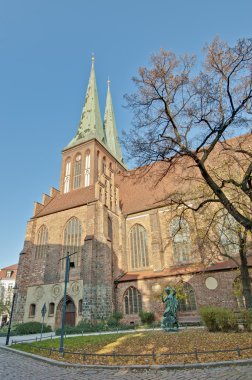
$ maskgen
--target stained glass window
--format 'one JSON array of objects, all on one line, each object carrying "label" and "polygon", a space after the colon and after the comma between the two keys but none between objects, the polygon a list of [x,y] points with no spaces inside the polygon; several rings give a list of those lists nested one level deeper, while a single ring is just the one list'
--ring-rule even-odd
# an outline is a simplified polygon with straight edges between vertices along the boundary
[{"label": "stained glass window", "polygon": [[132,287],[128,288],[124,295],[124,302],[125,310],[125,314],[139,314],[139,313],[142,309],[142,298],[140,293],[135,287]]},{"label": "stained glass window", "polygon": [[189,226],[186,220],[182,218],[178,217],[174,217],[176,218],[173,218],[170,224],[170,232],[172,239],[173,246],[174,260],[177,263],[181,263],[191,261],[191,242],[190,235]]},{"label": "stained glass window", "polygon": [[148,249],[147,242],[147,234],[145,229],[142,225],[138,224],[137,224],[132,227],[132,228],[130,232],[130,237],[131,259],[131,265],[132,269],[134,269],[148,267],[149,265]]},{"label": "stained glass window", "polygon": [[42,259],[46,255],[48,247],[48,230],[46,226],[44,225],[43,225],[38,229],[36,248],[35,255],[35,259]]},{"label": "stained glass window", "polygon": [[[67,253],[71,254],[75,252],[77,253],[73,255],[72,256],[70,261],[75,263],[75,266],[80,266],[81,258],[81,237],[82,231],[81,222],[76,218],[74,217],[70,219],[66,225],[64,232],[64,243],[63,256],[67,256]],[[63,269],[65,264],[65,260],[62,260],[62,263]]]},{"label": "stained glass window", "polygon": [[183,286],[183,294],[184,298],[178,300],[178,311],[184,312],[188,311],[192,311],[196,310],[196,301],[194,291],[192,287],[189,283],[184,283]]}]

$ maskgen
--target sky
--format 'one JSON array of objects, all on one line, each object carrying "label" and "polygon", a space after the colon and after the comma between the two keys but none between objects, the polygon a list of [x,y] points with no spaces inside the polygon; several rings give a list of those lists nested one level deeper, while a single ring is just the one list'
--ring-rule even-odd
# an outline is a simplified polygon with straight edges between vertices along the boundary
[{"label": "sky", "polygon": [[91,55],[95,53],[95,68],[102,119],[104,114],[108,76],[111,82],[111,90],[117,126],[120,137],[123,130],[127,131],[131,126],[132,115],[125,107],[124,94],[134,92],[131,77],[137,74],[138,67],[148,65],[151,54],[156,53],[162,48],[173,51],[177,54],[189,53],[194,54],[202,61],[202,48],[217,35],[232,45],[241,37],[251,37],[251,24],[252,4],[251,0],[176,0],[105,0],[0,0],[0,136],[1,146],[0,153],[1,165],[0,188],[0,268],[17,263],[22,249],[27,222],[33,213],[33,201],[42,201],[42,193],[49,193],[51,185],[58,189],[61,163],[61,151],[75,135],[83,106],[91,65]]}]

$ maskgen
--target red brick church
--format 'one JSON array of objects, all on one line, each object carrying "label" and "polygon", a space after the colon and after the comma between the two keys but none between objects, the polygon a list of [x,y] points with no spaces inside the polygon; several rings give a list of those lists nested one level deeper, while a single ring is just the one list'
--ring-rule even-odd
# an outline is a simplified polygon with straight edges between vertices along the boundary
[{"label": "red brick church", "polygon": [[[20,256],[17,278],[18,290],[15,307],[15,321],[42,321],[41,310],[44,304],[48,307],[44,322],[53,327],[60,326],[64,286],[65,260],[60,260],[68,253],[76,253],[70,257],[75,266],[70,268],[70,276],[67,290],[66,323],[74,325],[83,319],[93,321],[107,318],[116,310],[122,311],[124,323],[138,323],[140,310],[153,311],[158,319],[162,316],[163,307],[159,296],[165,286],[180,283],[184,290],[185,298],[179,302],[179,318],[186,320],[198,320],[200,306],[209,304],[233,308],[243,301],[235,296],[233,289],[238,273],[233,261],[220,262],[207,267],[203,264],[200,249],[197,243],[197,229],[192,218],[182,220],[180,231],[174,234],[178,221],[168,206],[162,200],[165,194],[175,189],[178,185],[176,177],[171,173],[155,187],[155,177],[160,167],[155,165],[145,176],[137,176],[137,171],[128,171],[123,159],[117,132],[109,83],[104,118],[102,122],[97,91],[93,58],[87,91],[77,133],[62,152],[61,176],[59,189],[51,188],[49,194],[43,194],[42,203],[35,202],[34,213],[28,222],[23,249]],[[251,256],[248,264],[252,265]]]}]

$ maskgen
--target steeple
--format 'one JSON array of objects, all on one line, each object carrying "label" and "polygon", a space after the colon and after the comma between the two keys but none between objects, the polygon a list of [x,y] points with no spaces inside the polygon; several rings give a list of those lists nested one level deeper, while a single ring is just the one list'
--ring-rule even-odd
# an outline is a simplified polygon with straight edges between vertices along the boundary
[{"label": "steeple", "polygon": [[108,87],[106,103],[104,119],[104,127],[106,139],[106,143],[111,152],[120,163],[123,159],[118,137],[117,132],[114,114],[111,95],[110,88],[110,80],[108,80]]},{"label": "steeple", "polygon": [[90,76],[87,90],[84,104],[82,112],[78,129],[76,135],[67,146],[66,148],[70,147],[89,140],[95,138],[103,143],[105,139],[102,123],[99,104],[95,73],[94,66],[94,55],[92,55],[92,64]]}]

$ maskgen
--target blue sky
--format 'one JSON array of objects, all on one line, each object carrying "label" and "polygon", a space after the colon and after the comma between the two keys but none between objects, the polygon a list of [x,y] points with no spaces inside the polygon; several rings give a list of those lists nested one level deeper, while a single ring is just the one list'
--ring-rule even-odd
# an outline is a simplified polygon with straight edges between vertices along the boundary
[{"label": "blue sky", "polygon": [[1,201],[0,236],[0,268],[17,262],[23,243],[27,220],[32,216],[34,201],[41,201],[43,192],[48,193],[51,186],[58,187],[60,171],[61,151],[75,134],[84,100],[91,64],[91,54],[95,52],[95,68],[102,116],[103,118],[107,81],[109,75],[117,125],[119,132],[130,127],[131,115],[124,105],[123,94],[133,91],[131,77],[136,74],[139,66],[147,65],[151,54],[159,51],[160,47],[178,53],[195,53],[201,61],[201,48],[217,34],[232,45],[239,37],[251,37],[251,24],[252,4],[251,0],[190,0],[151,0],[91,0],[0,0],[0,133],[1,145],[0,154],[1,164],[0,197]]}]

